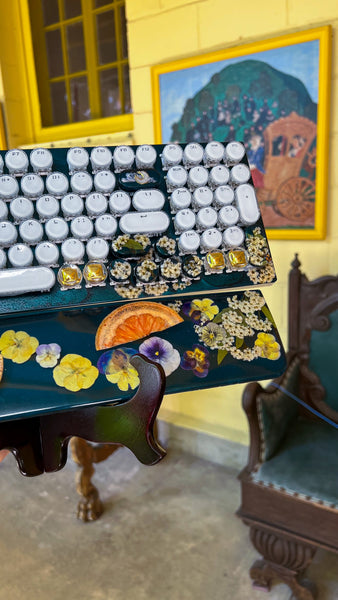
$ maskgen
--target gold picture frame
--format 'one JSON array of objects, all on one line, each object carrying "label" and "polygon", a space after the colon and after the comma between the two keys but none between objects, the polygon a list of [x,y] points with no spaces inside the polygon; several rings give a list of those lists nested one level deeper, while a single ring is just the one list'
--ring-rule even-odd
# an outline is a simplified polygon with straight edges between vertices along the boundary
[{"label": "gold picture frame", "polygon": [[236,139],[245,143],[264,223],[270,239],[324,239],[326,234],[326,205],[328,165],[331,53],[331,26],[303,31],[154,66],[152,72],[153,110],[155,143],[219,140]]}]

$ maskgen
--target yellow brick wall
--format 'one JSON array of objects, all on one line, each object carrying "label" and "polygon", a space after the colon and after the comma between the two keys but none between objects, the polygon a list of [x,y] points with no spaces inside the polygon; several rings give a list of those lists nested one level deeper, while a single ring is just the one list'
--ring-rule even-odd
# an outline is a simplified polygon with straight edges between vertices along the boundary
[{"label": "yellow brick wall", "polygon": [[[271,241],[271,248],[277,271],[278,281],[275,285],[265,289],[264,294],[276,320],[283,339],[286,344],[287,274],[295,252],[299,253],[303,269],[311,278],[338,271],[338,170],[336,166],[338,155],[338,65],[337,55],[338,13],[336,0],[309,0],[305,3],[301,0],[259,0],[255,2],[244,0],[234,5],[222,0],[132,0],[127,0],[127,14],[132,96],[134,115],[134,136],[137,143],[154,141],[152,111],[150,70],[152,65],[305,29],[331,24],[333,36],[332,93],[332,107],[329,149],[328,222],[327,236],[324,241]],[[232,386],[204,391],[166,396],[161,412],[161,417],[174,423],[237,441],[246,442],[248,438],[246,421],[241,408],[242,386]]]}]

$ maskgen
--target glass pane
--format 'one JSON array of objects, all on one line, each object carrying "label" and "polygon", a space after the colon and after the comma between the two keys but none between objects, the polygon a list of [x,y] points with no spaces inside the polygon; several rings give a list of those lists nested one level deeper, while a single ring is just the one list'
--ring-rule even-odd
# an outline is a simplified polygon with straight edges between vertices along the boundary
[{"label": "glass pane", "polygon": [[59,22],[58,0],[42,0],[43,11],[44,25],[46,26]]},{"label": "glass pane", "polygon": [[130,113],[132,112],[131,103],[130,92],[129,71],[129,67],[130,66],[126,65],[123,68],[123,76],[124,98],[124,113]]},{"label": "glass pane", "polygon": [[120,25],[122,44],[122,58],[128,58],[128,53],[127,36],[126,25],[125,8],[126,7],[122,6],[119,11],[120,21]]},{"label": "glass pane", "polygon": [[53,120],[53,125],[60,125],[69,122],[67,111],[67,97],[65,84],[64,80],[59,82],[54,82],[50,84],[50,91],[52,104]]},{"label": "glass pane", "polygon": [[121,107],[119,90],[118,77],[118,72],[116,68],[100,72],[100,83],[101,99],[102,117],[106,117],[121,114]]},{"label": "glass pane", "polygon": [[66,26],[67,48],[68,52],[69,70],[70,73],[74,73],[78,71],[86,70],[86,62],[84,40],[83,32],[83,28],[82,21],[73,25]]},{"label": "glass pane", "polygon": [[87,77],[77,77],[70,80],[71,99],[72,105],[72,118],[73,122],[76,122],[90,119],[91,117],[89,103]]},{"label": "glass pane", "polygon": [[81,0],[64,0],[64,17],[67,19],[79,16],[82,14]]},{"label": "glass pane", "polygon": [[62,49],[60,29],[55,30],[46,32],[46,43],[48,64],[49,76],[51,78],[58,77],[64,75],[64,69],[62,53]]},{"label": "glass pane", "polygon": [[115,10],[110,10],[96,16],[97,26],[97,38],[98,50],[99,64],[101,65],[113,62],[117,60],[115,28]]},{"label": "glass pane", "polygon": [[109,3],[109,0],[95,0],[95,8],[103,7],[104,6],[112,2],[111,1],[111,0],[110,1]]}]

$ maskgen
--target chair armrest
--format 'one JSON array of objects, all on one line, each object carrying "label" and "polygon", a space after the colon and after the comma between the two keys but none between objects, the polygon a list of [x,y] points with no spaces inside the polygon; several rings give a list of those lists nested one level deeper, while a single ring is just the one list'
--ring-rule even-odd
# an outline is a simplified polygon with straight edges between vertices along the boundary
[{"label": "chair armrest", "polygon": [[[287,431],[290,424],[298,415],[298,405],[281,390],[270,384],[265,390],[258,382],[252,382],[245,387],[242,400],[242,405],[248,419],[250,438],[249,455],[247,469],[251,471],[256,470],[260,464],[272,457],[276,452]],[[299,361],[296,355],[289,359],[288,367],[283,375],[274,382],[293,394],[298,395]]]}]

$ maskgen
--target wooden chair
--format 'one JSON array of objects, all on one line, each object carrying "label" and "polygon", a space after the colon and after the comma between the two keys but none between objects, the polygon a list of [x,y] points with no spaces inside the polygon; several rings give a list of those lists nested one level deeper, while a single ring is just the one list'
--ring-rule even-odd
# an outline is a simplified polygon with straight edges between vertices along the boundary
[{"label": "wooden chair", "polygon": [[[273,383],[264,389],[257,383],[247,384],[243,397],[243,406],[249,422],[250,443],[248,464],[240,474],[242,501],[237,514],[250,528],[250,539],[263,558],[252,565],[250,573],[254,586],[268,590],[273,579],[281,580],[290,586],[296,599],[313,600],[316,596],[315,585],[301,577],[319,547],[338,553],[338,432],[334,425],[338,422],[338,276],[326,276],[310,281],[299,269],[300,263],[296,254],[289,277],[289,345],[287,370],[280,379]],[[285,393],[283,389],[297,397],[320,414],[322,418],[316,416]]]}]

